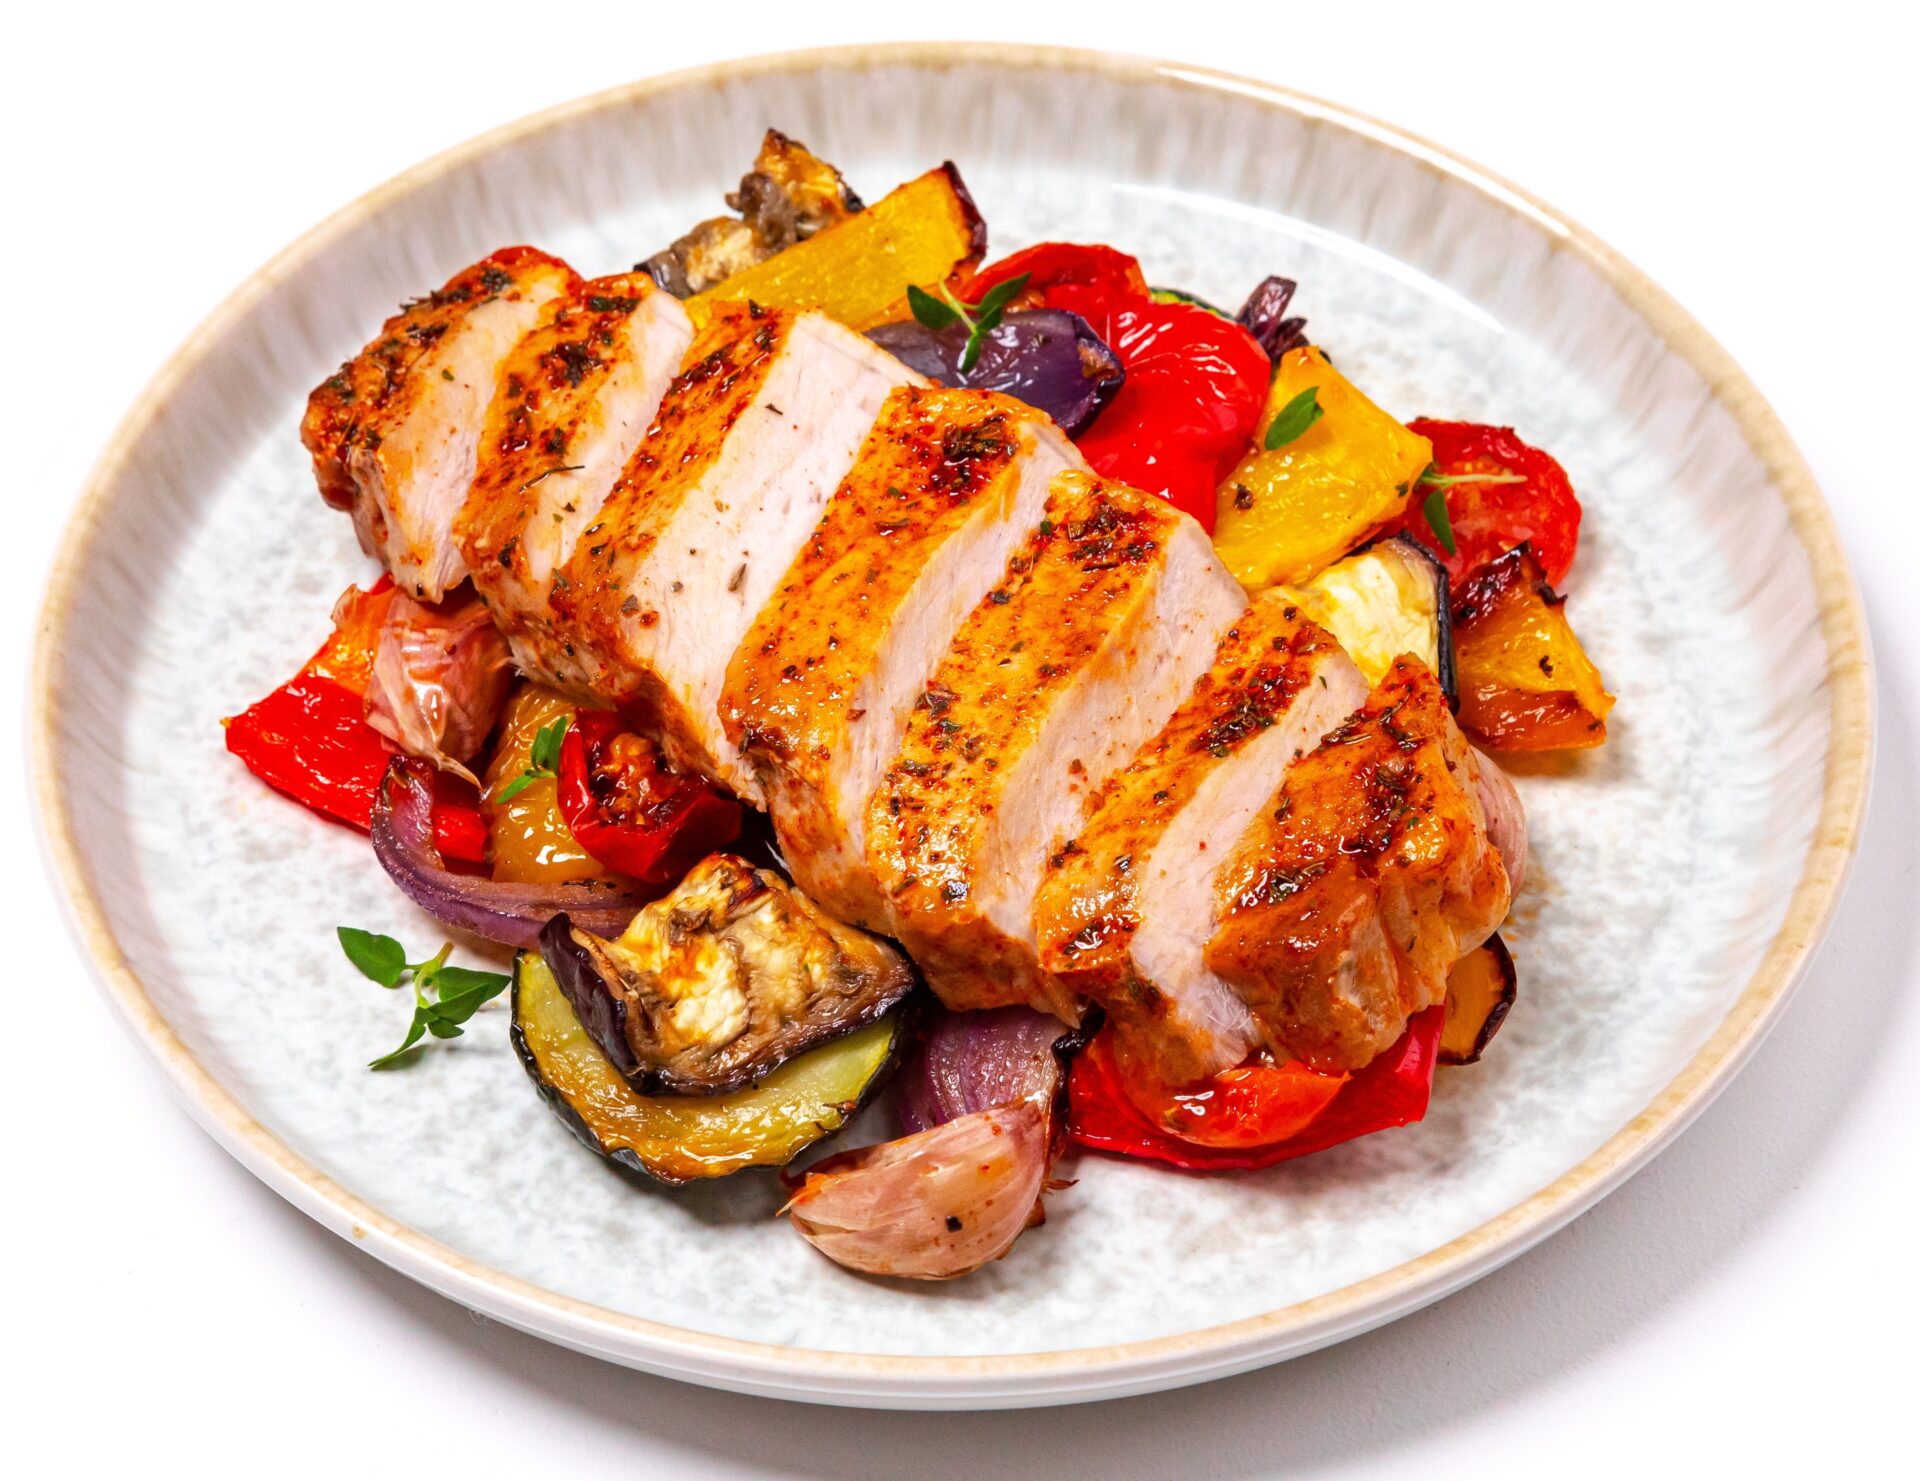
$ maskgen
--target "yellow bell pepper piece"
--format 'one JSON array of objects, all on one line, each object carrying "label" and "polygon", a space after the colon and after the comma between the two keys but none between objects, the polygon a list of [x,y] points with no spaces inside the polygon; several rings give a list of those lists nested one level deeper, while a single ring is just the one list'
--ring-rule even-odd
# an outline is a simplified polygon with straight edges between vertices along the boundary
[{"label": "yellow bell pepper piece", "polygon": [[941,284],[958,269],[976,265],[985,249],[985,226],[956,170],[948,163],[902,185],[869,208],[848,217],[686,301],[696,329],[704,325],[718,302],[751,300],[766,307],[795,310],[817,309],[859,331],[902,316],[907,287]]},{"label": "yellow bell pepper piece", "polygon": [[[1410,487],[1431,461],[1431,445],[1364,397],[1314,346],[1289,351],[1278,364],[1252,449],[1219,489],[1214,543],[1221,559],[1249,592],[1307,580],[1397,520],[1407,504]],[[1296,438],[1273,450],[1265,447],[1266,432],[1279,412],[1309,388],[1315,388],[1321,416]]]}]

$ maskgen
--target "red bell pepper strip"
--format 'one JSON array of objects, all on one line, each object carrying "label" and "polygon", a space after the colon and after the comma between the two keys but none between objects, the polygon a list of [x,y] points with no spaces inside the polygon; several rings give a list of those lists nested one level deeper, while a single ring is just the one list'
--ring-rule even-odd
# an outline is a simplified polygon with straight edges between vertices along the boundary
[{"label": "red bell pepper strip", "polygon": [[[1435,552],[1457,584],[1473,571],[1523,543],[1530,543],[1550,585],[1562,584],[1575,555],[1582,510],[1565,471],[1550,455],[1520,440],[1511,428],[1464,422],[1417,419],[1408,428],[1432,442],[1432,464],[1408,504],[1402,528]],[[1436,489],[1444,496],[1454,549],[1450,555],[1426,515],[1426,501]]]},{"label": "red bell pepper strip", "polygon": [[557,770],[557,798],[562,817],[578,845],[606,868],[662,890],[675,886],[695,862],[738,837],[741,827],[741,805],[716,793],[704,780],[667,771],[648,741],[634,734],[611,711],[579,711],[563,737]]},{"label": "red bell pepper strip", "polygon": [[1106,246],[1043,242],[980,270],[964,291],[973,300],[998,283],[1024,272],[1030,277],[1021,298],[1079,314],[1118,356],[1127,375],[1123,386],[1076,443],[1098,473],[1164,496],[1212,532],[1218,485],[1245,450],[1258,422],[1270,379],[1271,361],[1246,328],[1194,304],[1153,302],[1137,260]]},{"label": "red bell pepper strip", "polygon": [[1372,1132],[1418,1121],[1426,1114],[1445,1011],[1443,1004],[1414,1015],[1403,1038],[1350,1077],[1319,1113],[1292,1135],[1259,1147],[1221,1147],[1198,1144],[1154,1124],[1122,1090],[1109,1035],[1103,1032],[1074,1060],[1069,1077],[1069,1136],[1084,1146],[1195,1170],[1251,1170],[1319,1151]]},{"label": "red bell pepper strip", "polygon": [[[395,748],[365,721],[365,692],[378,635],[393,584],[384,578],[366,593],[351,588],[335,609],[335,631],[294,678],[225,723],[225,745],[260,779],[318,813],[366,832],[375,796]],[[474,863],[486,862],[487,832],[473,789],[454,777],[435,773],[435,839],[444,857]]]}]

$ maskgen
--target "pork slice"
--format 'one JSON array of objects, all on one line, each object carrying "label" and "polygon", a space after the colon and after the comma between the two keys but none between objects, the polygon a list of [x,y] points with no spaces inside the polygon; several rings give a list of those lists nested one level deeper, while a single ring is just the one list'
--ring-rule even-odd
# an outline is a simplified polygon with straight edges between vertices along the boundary
[{"label": "pork slice", "polygon": [[1270,1048],[1326,1070],[1358,1069],[1400,1037],[1411,1015],[1444,1000],[1449,970],[1498,926],[1510,904],[1510,878],[1488,836],[1470,752],[1431,673],[1416,659],[1402,656],[1372,690],[1363,706],[1292,767],[1237,846],[1215,889],[1220,925],[1205,949],[1206,965],[1242,995]]},{"label": "pork slice", "polygon": [[1051,419],[1011,398],[980,391],[907,386],[894,390],[826,511],[733,657],[720,708],[727,735],[755,769],[796,880],[807,893],[844,919],[884,929],[886,908],[865,859],[866,809],[881,774],[899,747],[909,713],[965,618],[1000,581],[1016,548],[1037,525],[1054,475],[1083,463]]},{"label": "pork slice", "polygon": [[1073,835],[1099,786],[1159,729],[1212,660],[1217,637],[1246,601],[1197,524],[1158,498],[1081,473],[1056,477],[1041,522],[1012,557],[1001,582],[965,621],[909,717],[903,740],[868,805],[866,856],[888,906],[889,924],[950,1008],[976,1008],[1024,1002],[1072,1020],[1077,1000],[1037,960],[1032,907],[1049,857]]},{"label": "pork slice", "polygon": [[695,337],[684,366],[665,394],[653,426],[553,582],[551,606],[575,650],[568,685],[623,707],[656,734],[676,765],[711,776],[756,805],[765,801],[757,778],[723,731],[717,705],[731,657],[820,518],[829,496],[844,478],[892,389],[926,382],[879,348],[822,314],[767,310],[751,304],[725,304]]},{"label": "pork slice", "polygon": [[553,684],[567,671],[566,637],[555,630],[548,599],[553,577],[585,527],[591,523],[648,428],[692,338],[692,325],[680,303],[640,273],[579,281],[547,305],[540,323],[505,357],[484,426],[475,477],[452,527],[463,559],[523,671]]},{"label": "pork slice", "polygon": [[1204,673],[1158,733],[1107,783],[1072,843],[1055,854],[1034,909],[1040,961],[1075,993],[1101,1004],[1119,1035],[1122,1054],[1147,1064],[1163,1083],[1186,1084],[1238,1063],[1261,1042],[1253,1016],[1232,987],[1206,966],[1202,954],[1216,927],[1215,882],[1238,841],[1294,763],[1366,700],[1367,683],[1336,641],[1282,598],[1267,597],[1233,619]]},{"label": "pork slice", "polygon": [[362,549],[383,562],[400,588],[418,599],[436,602],[466,576],[466,565],[452,530],[475,474],[477,450],[502,361],[537,324],[546,306],[578,280],[567,265],[530,247],[504,249],[462,271],[436,292],[403,306],[375,340],[312,393],[302,425],[302,439],[311,454],[320,490],[329,503],[351,512]]}]

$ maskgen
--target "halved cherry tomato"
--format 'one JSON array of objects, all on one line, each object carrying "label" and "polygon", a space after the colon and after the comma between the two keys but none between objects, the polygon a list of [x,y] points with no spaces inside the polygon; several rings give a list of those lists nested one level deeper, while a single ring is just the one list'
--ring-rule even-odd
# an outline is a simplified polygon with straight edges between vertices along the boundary
[{"label": "halved cherry tomato", "polygon": [[617,716],[608,711],[580,711],[562,739],[557,776],[559,809],[576,842],[604,867],[658,888],[671,888],[700,858],[738,838],[741,826],[741,805],[715,792],[704,780],[670,771],[649,739],[629,731]]},{"label": "halved cherry tomato", "polygon": [[1269,1144],[1249,1146],[1204,1145],[1155,1125],[1123,1091],[1109,1035],[1103,1032],[1075,1059],[1069,1076],[1069,1136],[1085,1146],[1193,1170],[1249,1170],[1316,1152],[1372,1132],[1418,1121],[1426,1114],[1445,1010],[1441,1005],[1414,1015],[1401,1039],[1361,1070],[1354,1072],[1320,1110],[1298,1130]]},{"label": "halved cherry tomato", "polygon": [[[367,831],[374,799],[395,748],[365,721],[365,688],[393,583],[384,577],[365,593],[351,587],[335,606],[335,631],[294,678],[225,723],[225,745],[260,779],[319,814]],[[435,772],[435,839],[443,857],[472,863],[485,862],[487,833],[473,788],[458,778]]]},{"label": "halved cherry tomato", "polygon": [[1435,552],[1455,581],[1525,542],[1531,545],[1551,585],[1562,584],[1575,555],[1582,510],[1565,471],[1549,454],[1522,441],[1510,427],[1422,418],[1408,423],[1409,429],[1432,442],[1432,475],[1465,481],[1442,485],[1456,551],[1448,555],[1424,513],[1427,491],[1417,487],[1407,507],[1403,529]]}]

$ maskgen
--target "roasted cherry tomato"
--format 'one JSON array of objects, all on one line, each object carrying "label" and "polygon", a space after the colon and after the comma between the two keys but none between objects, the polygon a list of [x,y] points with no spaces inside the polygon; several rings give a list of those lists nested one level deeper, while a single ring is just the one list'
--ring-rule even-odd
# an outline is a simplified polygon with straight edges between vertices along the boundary
[{"label": "roasted cherry tomato", "polygon": [[[366,689],[374,651],[393,584],[385,577],[366,593],[350,587],[335,607],[335,632],[293,679],[224,724],[226,746],[259,778],[318,813],[365,831],[369,826],[374,798],[395,748],[366,722]],[[437,846],[444,857],[471,863],[485,862],[487,833],[473,788],[457,778],[436,772],[434,821]]]},{"label": "roasted cherry tomato", "polygon": [[1265,1145],[1204,1145],[1155,1124],[1123,1090],[1109,1035],[1103,1032],[1074,1060],[1069,1079],[1069,1135],[1082,1145],[1193,1170],[1248,1170],[1306,1155],[1370,1133],[1420,1120],[1427,1110],[1445,1007],[1439,1005],[1414,1016],[1401,1039],[1361,1070],[1354,1072],[1300,1129]]},{"label": "roasted cherry tomato", "polygon": [[[1565,471],[1550,455],[1520,440],[1511,428],[1464,422],[1418,419],[1407,424],[1410,430],[1430,440],[1433,449],[1430,476],[1443,481],[1415,488],[1403,524],[1404,530],[1436,552],[1454,582],[1523,543],[1530,544],[1550,584],[1561,585],[1575,556],[1582,510]],[[1449,555],[1426,519],[1425,505],[1432,487],[1443,489],[1455,550]]]},{"label": "roasted cherry tomato", "polygon": [[1137,259],[1106,245],[1047,242],[1032,246],[976,271],[960,293],[968,302],[977,302],[989,289],[1024,272],[1029,279],[1015,308],[1043,302],[1055,307],[1050,291],[1066,285],[1088,290],[1100,301],[1114,303],[1148,295],[1148,286]]},{"label": "roasted cherry tomato", "polygon": [[1127,377],[1117,394],[1076,442],[1092,466],[1103,475],[1164,496],[1213,532],[1218,486],[1244,452],[1260,418],[1272,368],[1266,354],[1246,328],[1189,303],[1157,303],[1143,296],[1113,305],[1094,302],[1091,290],[1069,286],[1049,291],[1047,304],[1082,314],[1120,358]]},{"label": "roasted cherry tomato", "polygon": [[978,271],[962,291],[973,302],[995,285],[1025,272],[1029,280],[1015,307],[1038,303],[1079,314],[1119,358],[1127,376],[1120,390],[1076,441],[1091,465],[1101,474],[1163,496],[1213,531],[1217,486],[1246,447],[1260,416],[1270,374],[1268,355],[1244,327],[1192,302],[1154,302],[1137,260],[1108,246],[1051,242],[1026,249]]},{"label": "roasted cherry tomato", "polygon": [[1148,1071],[1130,1063],[1123,1045],[1114,1040],[1100,1051],[1111,1058],[1108,1067],[1117,1088],[1150,1123],[1180,1139],[1213,1148],[1244,1149],[1273,1145],[1300,1133],[1323,1112],[1350,1078],[1344,1073],[1321,1073],[1296,1060],[1278,1064],[1254,1060],[1193,1085],[1169,1086]]},{"label": "roasted cherry tomato", "polygon": [[732,842],[741,832],[740,804],[717,794],[706,781],[669,770],[651,741],[631,731],[610,711],[579,711],[561,743],[556,790],[562,816],[577,843],[605,867],[654,887],[671,888],[699,858]]}]

